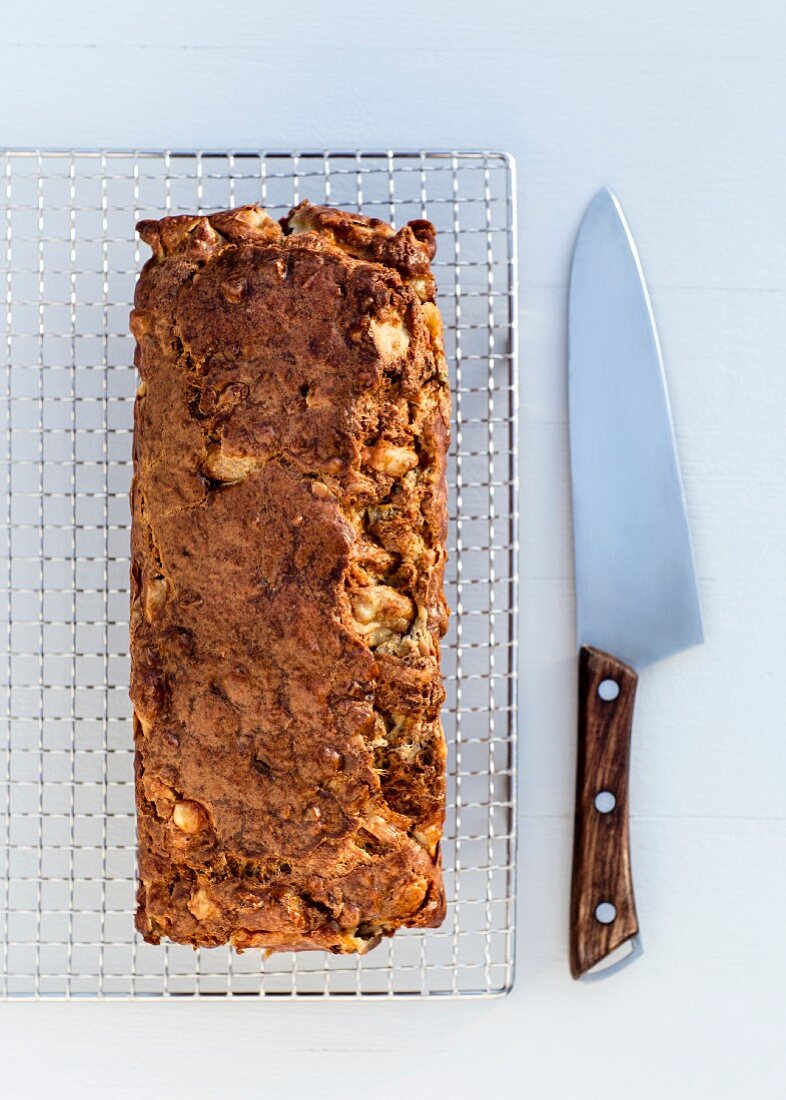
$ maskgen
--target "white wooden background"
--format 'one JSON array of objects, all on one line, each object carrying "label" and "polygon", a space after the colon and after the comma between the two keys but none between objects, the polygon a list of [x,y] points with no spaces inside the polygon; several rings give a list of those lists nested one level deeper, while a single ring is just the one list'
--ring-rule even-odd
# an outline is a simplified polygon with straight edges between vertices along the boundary
[{"label": "white wooden background", "polygon": [[[57,146],[484,147],[509,149],[518,157],[520,185],[523,411],[523,728],[521,798],[519,976],[513,995],[494,1003],[11,1005],[0,1008],[0,1091],[7,1097],[275,1097],[307,1090],[320,1097],[429,1095],[555,1098],[779,1098],[786,1095],[786,483],[786,144],[786,7],[781,0],[520,0],[354,4],[350,0],[207,3],[7,0],[0,25],[0,144]],[[665,352],[701,583],[707,645],[646,672],[641,686],[632,777],[634,868],[646,954],[616,980],[584,987],[568,978],[565,944],[574,766],[574,646],[565,411],[565,285],[571,243],[584,206],[603,183],[613,184],[623,201],[645,264]]]}]

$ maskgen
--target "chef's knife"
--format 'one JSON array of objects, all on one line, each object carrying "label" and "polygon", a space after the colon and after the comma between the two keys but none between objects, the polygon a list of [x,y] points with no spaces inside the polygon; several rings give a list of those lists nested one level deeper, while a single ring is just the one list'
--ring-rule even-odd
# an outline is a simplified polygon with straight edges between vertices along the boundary
[{"label": "chef's knife", "polygon": [[571,908],[570,964],[573,976],[608,974],[639,954],[638,926],[631,877],[628,826],[628,761],[637,672],[652,663],[703,641],[694,566],[661,353],[650,302],[635,245],[616,196],[604,189],[595,197],[581,224],[572,261],[569,300],[569,411],[579,663],[579,716],[577,782]]}]

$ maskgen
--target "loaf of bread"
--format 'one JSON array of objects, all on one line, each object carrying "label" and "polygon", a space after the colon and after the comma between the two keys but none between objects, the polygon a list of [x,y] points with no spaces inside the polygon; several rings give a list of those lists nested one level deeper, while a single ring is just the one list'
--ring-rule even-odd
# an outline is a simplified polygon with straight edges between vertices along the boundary
[{"label": "loaf of bread", "polygon": [[141,222],[137,230],[153,252],[139,279],[131,321],[140,381],[135,410],[131,593],[131,696],[134,707],[139,878],[137,928],[147,941],[289,950],[320,948],[337,953],[365,952],[401,926],[439,926],[446,908],[439,861],[445,792],[439,647],[448,617],[443,592],[446,526],[445,466],[449,427],[449,388],[433,277],[434,231],[429,222],[415,221],[397,231],[377,220],[302,202],[279,224],[258,207]]}]

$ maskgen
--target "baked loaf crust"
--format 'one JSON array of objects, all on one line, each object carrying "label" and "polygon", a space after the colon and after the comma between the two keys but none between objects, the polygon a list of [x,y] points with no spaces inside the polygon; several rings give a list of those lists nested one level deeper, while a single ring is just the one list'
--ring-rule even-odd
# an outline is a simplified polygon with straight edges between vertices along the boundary
[{"label": "baked loaf crust", "polygon": [[131,599],[131,690],[135,719],[139,876],[137,927],[147,941],[283,949],[323,948],[338,953],[364,952],[401,926],[439,926],[446,912],[438,852],[444,815],[444,748],[439,646],[448,619],[443,593],[446,523],[445,465],[449,426],[449,389],[433,280],[434,229],[428,222],[412,222],[397,232],[378,220],[301,202],[279,225],[259,207],[141,222],[137,230],[154,251],[139,277],[131,323],[141,381],[135,407]]}]

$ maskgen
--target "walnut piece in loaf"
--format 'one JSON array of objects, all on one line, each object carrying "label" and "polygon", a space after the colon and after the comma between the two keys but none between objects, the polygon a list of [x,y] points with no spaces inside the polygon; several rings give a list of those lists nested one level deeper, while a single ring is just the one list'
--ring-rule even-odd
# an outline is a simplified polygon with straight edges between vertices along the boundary
[{"label": "walnut piece in loaf", "polygon": [[439,926],[445,911],[439,852],[445,793],[439,645],[448,618],[443,594],[446,524],[445,467],[449,428],[449,387],[433,278],[434,230],[428,222],[412,222],[398,231],[377,220],[302,202],[279,224],[258,207],[139,223],[138,231],[154,252],[140,275],[131,320],[141,381],[135,407],[131,596],[131,697],[134,705],[139,872],[137,927],[146,940],[273,950],[320,948],[339,953],[364,952],[401,926]]}]

